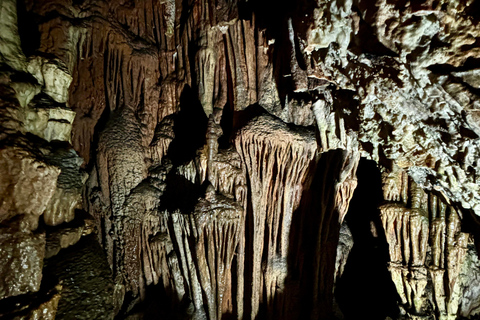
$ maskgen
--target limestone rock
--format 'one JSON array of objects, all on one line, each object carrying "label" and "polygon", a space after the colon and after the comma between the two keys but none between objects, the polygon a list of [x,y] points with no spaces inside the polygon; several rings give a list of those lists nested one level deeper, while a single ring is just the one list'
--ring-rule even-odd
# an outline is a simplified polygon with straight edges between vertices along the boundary
[{"label": "limestone rock", "polygon": [[[390,261],[389,268],[406,312],[427,317],[437,316],[441,319],[453,319],[457,317],[461,303],[461,298],[464,294],[469,295],[472,289],[471,284],[463,285],[463,281],[469,282],[469,276],[461,273],[466,264],[470,264],[469,268],[474,275],[479,269],[468,260],[472,257],[468,247],[468,236],[460,231],[458,213],[435,195],[425,193],[411,181],[407,180],[406,173],[396,168],[393,172],[384,174],[384,192],[390,202],[381,206],[382,220],[390,252]],[[474,311],[473,302],[468,297],[465,301],[470,316]],[[432,288],[428,290],[428,284],[431,280]],[[433,305],[428,301],[433,301]]]},{"label": "limestone rock", "polygon": [[67,227],[64,227],[59,230],[55,230],[47,233],[46,239],[45,256],[47,259],[59,253],[61,249],[64,249],[77,243],[81,238],[83,236],[89,235],[93,231],[90,225],[94,222],[86,220],[79,223],[74,223]]},{"label": "limestone rock", "polygon": [[61,295],[58,291],[57,293],[53,294],[49,300],[39,305],[36,309],[32,310],[28,316],[19,317],[15,319],[35,320],[39,319],[44,320],[52,320],[56,319],[57,308],[60,298],[61,300]]},{"label": "limestone rock", "polygon": [[87,178],[86,174],[80,169],[83,161],[72,148],[59,148],[47,155],[47,162],[59,168],[61,172],[57,180],[57,187],[49,202],[44,214],[44,222],[48,225],[54,226],[64,222],[68,222],[74,219],[75,215],[75,210],[80,208],[82,201],[82,193],[84,184]]},{"label": "limestone rock", "polygon": [[45,249],[45,234],[1,228],[0,237],[0,272],[1,276],[0,287],[0,299],[36,291],[40,290],[40,285],[42,278],[42,272]]},{"label": "limestone rock", "polygon": [[26,59],[21,47],[20,37],[18,33],[17,14],[17,0],[9,0],[7,1],[2,1],[0,8],[0,32],[1,36],[0,47],[1,61],[9,65],[14,69],[21,71],[25,71],[26,67]]},{"label": "limestone rock", "polygon": [[353,238],[351,232],[345,222],[341,227],[340,231],[339,242],[337,248],[336,260],[335,267],[336,272],[335,275],[336,278],[340,278],[342,275],[350,252],[353,246]]},{"label": "limestone rock", "polygon": [[36,95],[41,92],[41,87],[37,84],[29,82],[15,82],[10,85],[13,87],[16,93],[16,96],[20,104],[23,108],[27,107],[27,106]]},{"label": "limestone rock", "polygon": [[58,284],[54,286],[49,284],[48,286],[43,285],[39,292],[27,294],[19,296],[1,300],[1,308],[0,315],[2,318],[19,320],[33,320],[37,319],[46,320],[54,320],[57,312],[58,303],[61,297],[61,292],[62,286]]},{"label": "limestone rock", "polygon": [[[348,281],[352,268],[365,274],[355,277],[365,281],[361,293],[377,287],[365,266],[378,261],[378,280],[383,276],[382,302],[374,301],[365,317],[384,319],[453,319],[478,315],[478,258],[473,246],[480,230],[476,221],[480,211],[480,169],[479,2],[475,0],[430,1],[349,0],[287,1],[207,0],[189,1],[157,0],[65,1],[4,0],[0,7],[0,223],[17,242],[1,242],[0,249],[37,245],[37,255],[45,250],[49,266],[42,271],[65,282],[56,318],[71,318],[318,319],[355,316],[363,297],[343,300],[337,288]],[[375,169],[362,208],[349,208],[357,188],[357,170],[361,157],[375,161]],[[26,310],[54,310],[55,294],[40,290],[35,298],[28,291],[39,287],[36,279],[35,287],[19,290]],[[86,229],[74,223],[83,210],[91,214],[94,226]],[[372,256],[360,266],[356,254],[362,246],[370,246]],[[46,229],[46,240],[35,241]]]},{"label": "limestone rock", "polygon": [[102,319],[113,319],[114,315],[113,312],[114,308],[113,293],[114,288],[110,270],[108,264],[102,251],[92,234],[82,239],[79,243],[64,250],[58,255],[47,260],[45,270],[46,276],[59,278],[62,282],[63,287],[55,319],[68,319],[72,313],[79,319],[89,319],[93,318]]},{"label": "limestone rock", "polygon": [[318,1],[318,5],[313,11],[313,17],[309,17],[307,13],[300,18],[307,21],[312,20],[313,22],[309,27],[306,36],[305,51],[310,52],[325,48],[326,48],[333,43],[338,44],[340,53],[345,55],[352,34],[355,29],[352,11],[352,1],[339,1],[334,0],[330,1]]},{"label": "limestone rock", "polygon": [[[279,120],[268,115],[262,115],[254,119],[241,130],[236,140],[236,147],[246,165],[246,169],[252,183],[253,226],[253,243],[255,247],[252,262],[253,274],[252,289],[252,319],[257,315],[260,302],[260,291],[266,290],[267,300],[271,308],[276,295],[280,293],[283,288],[287,270],[283,267],[278,270],[272,269],[276,261],[283,265],[288,253],[289,231],[293,213],[299,205],[303,182],[311,161],[314,159],[317,147],[312,134],[303,128],[290,128]],[[277,199],[276,205],[270,206],[267,199]],[[263,246],[266,246],[267,255],[265,261],[262,256]],[[263,276],[261,270],[261,265],[265,265]],[[287,173],[288,179],[282,177],[283,173]],[[265,236],[270,240],[264,243]],[[272,150],[263,152],[267,148]]]},{"label": "limestone rock", "polygon": [[56,140],[59,141],[70,141],[71,137],[72,123],[76,114],[69,109],[55,108],[28,108],[25,113],[25,128],[27,132],[30,132],[48,141]]},{"label": "limestone rock", "polygon": [[461,78],[463,81],[472,87],[476,89],[480,89],[480,69],[473,69],[471,70],[466,71],[454,72],[452,74],[453,76]]},{"label": "limestone rock", "polygon": [[56,190],[57,184],[57,179],[60,174],[60,170],[35,157],[30,151],[19,146],[4,146],[0,151],[0,167],[3,172],[0,174],[1,186],[0,188],[2,201],[0,218],[2,222],[12,218],[17,215],[24,215],[25,219],[25,223],[24,227],[30,230],[36,230],[39,218],[46,210],[49,202]]},{"label": "limestone rock", "polygon": [[72,81],[72,78],[66,67],[58,60],[49,60],[39,56],[30,58],[27,69],[29,73],[31,73],[42,87],[43,92],[44,92],[57,102],[62,103],[66,103],[68,100],[68,93],[69,87]]}]

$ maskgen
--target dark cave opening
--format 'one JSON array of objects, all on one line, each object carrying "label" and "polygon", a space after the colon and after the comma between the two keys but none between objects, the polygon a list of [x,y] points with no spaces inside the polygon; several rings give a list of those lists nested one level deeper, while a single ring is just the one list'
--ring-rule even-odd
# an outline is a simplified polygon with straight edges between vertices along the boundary
[{"label": "dark cave opening", "polygon": [[381,224],[379,206],[383,200],[380,172],[375,162],[361,158],[357,173],[358,185],[353,195],[345,221],[353,236],[353,246],[348,258],[342,277],[337,280],[335,294],[337,303],[346,319],[356,319],[362,315],[368,315],[369,319],[384,319],[388,316],[397,319],[399,312],[397,302],[399,298],[387,267],[389,260],[388,244]]},{"label": "dark cave opening", "polygon": [[33,55],[40,45],[40,41],[41,35],[39,30],[37,26],[39,22],[38,18],[32,11],[28,10],[26,3],[23,1],[17,1],[17,8],[18,30],[21,41],[21,45],[22,49],[26,56]]},{"label": "dark cave opening", "polygon": [[198,149],[204,145],[205,141],[204,133],[206,132],[207,126],[207,118],[200,102],[196,96],[195,90],[186,84],[183,90],[180,99],[180,110],[175,121],[174,129],[175,138],[172,142],[168,151],[168,158],[171,160],[174,167],[185,163],[194,158]]}]

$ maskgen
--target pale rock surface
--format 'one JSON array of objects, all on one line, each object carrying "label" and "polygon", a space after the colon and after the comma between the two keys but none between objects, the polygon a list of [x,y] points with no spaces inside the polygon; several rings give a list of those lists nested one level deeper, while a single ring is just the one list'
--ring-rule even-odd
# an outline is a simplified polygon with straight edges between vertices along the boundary
[{"label": "pale rock surface", "polygon": [[41,87],[37,84],[29,82],[15,82],[11,84],[12,88],[16,91],[16,96],[19,102],[21,107],[26,108],[32,99],[41,91]]},{"label": "pale rock surface", "polygon": [[70,142],[71,138],[72,124],[76,113],[66,108],[41,108],[31,107],[25,110],[25,119],[24,123],[26,131],[34,134],[48,141],[52,141],[53,140]]},{"label": "pale rock surface", "polygon": [[480,69],[472,69],[472,70],[456,72],[452,72],[453,76],[461,78],[463,82],[476,89],[480,89]]},{"label": "pale rock surface", "polygon": [[68,93],[69,87],[72,81],[72,77],[63,62],[59,60],[52,60],[39,56],[35,56],[30,58],[29,59],[27,69],[29,73],[31,73],[42,87],[43,92],[52,97],[56,102],[65,103],[68,101]]},{"label": "pale rock surface", "polygon": [[[305,51],[308,53],[321,49],[328,48],[333,42],[337,45],[341,56],[345,56],[352,34],[355,30],[355,26],[352,9],[352,0],[343,1],[330,0],[328,1],[318,1],[317,6],[313,11],[313,23],[309,27],[306,36]],[[300,19],[305,20],[311,20],[307,13]]]},{"label": "pale rock surface", "polygon": [[[383,173],[384,197],[388,202],[380,207],[382,221],[389,248],[390,258],[389,269],[394,283],[400,296],[402,307],[408,315],[427,317],[437,314],[439,319],[456,319],[458,315],[462,313],[466,316],[472,316],[480,299],[471,295],[475,289],[475,280],[479,271],[478,267],[475,263],[476,259],[468,234],[461,232],[459,214],[440,197],[426,193],[408,178],[407,174],[399,168]],[[464,271],[467,267],[470,271],[468,273]]]},{"label": "pale rock surface", "polygon": [[479,291],[480,271],[480,265],[477,252],[473,246],[469,244],[466,258],[461,271],[461,284],[464,289],[462,298],[460,303],[459,310],[459,315],[466,317],[471,317],[480,314],[480,302],[478,298],[480,295]]},{"label": "pale rock surface", "polygon": [[6,0],[1,2],[0,7],[0,62],[3,62],[9,65],[14,69],[20,71],[26,71],[27,61],[26,63],[26,58],[22,50],[21,45],[20,37],[18,33],[17,14],[17,0]]}]

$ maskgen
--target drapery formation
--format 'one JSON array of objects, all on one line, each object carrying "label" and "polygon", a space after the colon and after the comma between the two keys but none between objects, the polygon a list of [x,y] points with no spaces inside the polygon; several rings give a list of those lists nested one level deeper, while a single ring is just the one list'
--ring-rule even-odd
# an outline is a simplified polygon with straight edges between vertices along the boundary
[{"label": "drapery formation", "polygon": [[[348,299],[337,288],[347,270],[362,269],[353,254],[360,245],[389,248],[385,260],[379,259],[397,295],[384,294],[396,308],[371,316],[383,319],[464,319],[480,314],[480,264],[476,250],[480,210],[479,157],[480,22],[477,15],[479,1],[407,1],[363,0],[292,1],[158,0],[66,1],[2,0],[0,6],[0,316],[23,319],[127,319],[152,318],[231,319],[332,319],[352,315]],[[370,192],[359,192],[357,173],[372,173]],[[369,208],[349,208],[360,193]],[[365,159],[375,162],[375,171],[366,170]],[[382,174],[381,186],[374,183],[373,174]]]}]

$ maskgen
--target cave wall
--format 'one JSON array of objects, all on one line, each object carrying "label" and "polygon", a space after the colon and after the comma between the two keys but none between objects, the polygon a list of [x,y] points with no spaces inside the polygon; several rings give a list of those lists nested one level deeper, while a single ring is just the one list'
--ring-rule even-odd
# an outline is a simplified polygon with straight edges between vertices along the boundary
[{"label": "cave wall", "polygon": [[[127,0],[98,1],[80,0],[0,0],[0,316],[18,319],[151,319],[352,319],[360,313],[372,319],[472,319],[480,313],[478,242],[480,206],[479,163],[480,25],[478,0],[448,1],[329,0],[325,1]],[[356,282],[362,288],[356,296],[348,292]],[[385,286],[377,286],[374,273],[375,267]]]}]

